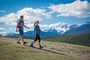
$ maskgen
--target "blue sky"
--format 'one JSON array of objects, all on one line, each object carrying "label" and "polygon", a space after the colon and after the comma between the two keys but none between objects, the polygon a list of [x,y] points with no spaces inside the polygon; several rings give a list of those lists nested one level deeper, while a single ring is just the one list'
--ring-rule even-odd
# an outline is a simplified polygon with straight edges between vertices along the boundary
[{"label": "blue sky", "polygon": [[[1,34],[5,33],[14,32],[15,34],[15,29],[17,20],[18,20],[20,15],[24,15],[25,24],[31,28],[32,29],[29,29],[30,30],[33,30],[33,28],[32,24],[38,19],[40,22],[41,29],[44,30],[48,29],[53,26],[51,25],[59,22],[64,22],[70,24],[82,24],[88,21],[90,21],[90,0],[0,0],[0,32]],[[23,30],[27,31],[28,29],[24,28],[26,29]]]}]

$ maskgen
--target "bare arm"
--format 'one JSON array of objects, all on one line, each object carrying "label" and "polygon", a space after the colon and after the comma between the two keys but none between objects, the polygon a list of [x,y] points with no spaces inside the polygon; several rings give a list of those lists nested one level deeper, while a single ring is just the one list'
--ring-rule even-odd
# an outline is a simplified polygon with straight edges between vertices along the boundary
[{"label": "bare arm", "polygon": [[34,38],[35,28],[34,26],[33,36]]},{"label": "bare arm", "polygon": [[34,31],[33,33],[33,38],[34,36]]},{"label": "bare arm", "polygon": [[40,31],[43,32],[44,34],[44,31]]},{"label": "bare arm", "polygon": [[39,28],[40,32],[43,32],[44,34],[44,31],[41,31]]},{"label": "bare arm", "polygon": [[28,28],[28,29],[30,28],[24,25],[24,27]]},{"label": "bare arm", "polygon": [[16,29],[16,33],[17,31],[17,26],[19,26],[19,24],[17,24]]}]

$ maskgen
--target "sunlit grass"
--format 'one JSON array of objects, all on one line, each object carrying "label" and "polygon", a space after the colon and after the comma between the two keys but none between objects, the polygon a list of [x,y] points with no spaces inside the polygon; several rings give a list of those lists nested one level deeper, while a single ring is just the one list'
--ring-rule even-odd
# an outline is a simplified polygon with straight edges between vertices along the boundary
[{"label": "sunlit grass", "polygon": [[[88,60],[83,58],[77,57],[68,56],[66,55],[56,54],[48,52],[38,49],[33,48],[31,47],[27,47],[22,45],[9,43],[9,42],[0,41],[0,60]],[[62,44],[64,44],[63,42]],[[44,41],[43,40],[43,42],[44,42]],[[50,43],[51,43],[51,42],[50,41]]]}]

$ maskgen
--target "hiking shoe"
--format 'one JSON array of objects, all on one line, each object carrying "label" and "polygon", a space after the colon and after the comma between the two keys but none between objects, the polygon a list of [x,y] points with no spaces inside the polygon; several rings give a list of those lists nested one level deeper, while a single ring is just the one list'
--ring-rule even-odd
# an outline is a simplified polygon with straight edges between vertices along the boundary
[{"label": "hiking shoe", "polygon": [[32,43],[30,46],[33,47],[34,47]]},{"label": "hiking shoe", "polygon": [[19,42],[17,42],[17,44],[22,44]]},{"label": "hiking shoe", "polygon": [[40,49],[44,47],[40,46]]},{"label": "hiking shoe", "polygon": [[27,44],[27,42],[24,42],[23,45]]}]

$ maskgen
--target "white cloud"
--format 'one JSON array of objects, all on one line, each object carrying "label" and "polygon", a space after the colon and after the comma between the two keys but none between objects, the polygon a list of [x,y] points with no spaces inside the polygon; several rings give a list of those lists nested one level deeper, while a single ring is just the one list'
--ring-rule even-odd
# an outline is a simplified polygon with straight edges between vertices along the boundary
[{"label": "white cloud", "polygon": [[3,10],[1,10],[1,12],[6,12]]},{"label": "white cloud", "polygon": [[9,25],[16,21],[18,18],[15,13],[11,13],[2,17],[0,17],[0,25]]},{"label": "white cloud", "polygon": [[30,30],[26,30],[23,32],[28,32]]},{"label": "white cloud", "polygon": [[27,24],[28,27],[34,27],[34,24]]},{"label": "white cloud", "polygon": [[0,17],[0,25],[16,25],[16,23],[15,22],[19,19],[21,15],[24,15],[24,19],[25,23],[31,23],[36,21],[37,20],[42,21],[44,17],[46,19],[51,19],[51,17],[52,19],[51,14],[46,13],[46,10],[42,9],[38,9],[37,7],[37,9],[29,8],[24,8],[21,10],[17,11],[17,13],[11,13],[7,15]]},{"label": "white cloud", "polygon": [[14,28],[9,28],[9,30],[12,30]]},{"label": "white cloud", "polygon": [[14,7],[17,8],[22,9],[20,7],[16,6]]},{"label": "white cloud", "polygon": [[9,25],[13,25],[11,26],[18,24],[15,22],[13,22]]},{"label": "white cloud", "polygon": [[0,28],[0,34],[5,34],[7,32],[3,32],[6,30],[4,28]]},{"label": "white cloud", "polygon": [[7,33],[5,32],[0,32],[0,34],[4,34],[3,35]]},{"label": "white cloud", "polygon": [[[44,25],[39,24],[40,27],[49,27],[49,25],[43,24]],[[34,27],[34,24],[27,24],[28,27]]]},{"label": "white cloud", "polygon": [[87,1],[83,1],[77,0],[72,3],[64,4],[55,5],[53,4],[49,4],[52,6],[47,7],[53,11],[49,12],[52,13],[56,12],[61,13],[57,15],[57,17],[62,16],[66,16],[66,17],[70,16],[74,16],[79,18],[83,18],[90,17],[90,3]]},{"label": "white cloud", "polygon": [[41,26],[39,27],[49,27],[49,26],[45,24],[45,25],[38,24]]},{"label": "white cloud", "polygon": [[4,28],[0,28],[0,32],[4,32],[6,30]]}]

